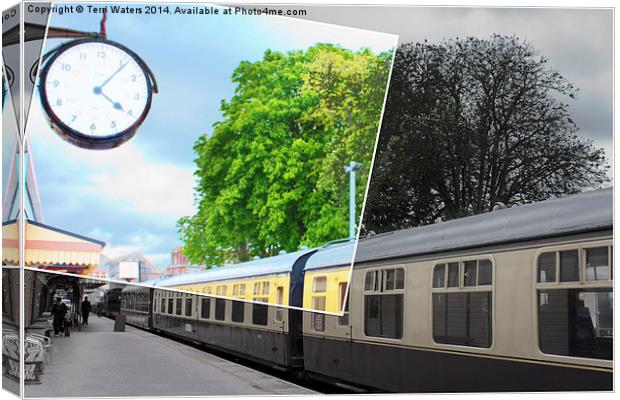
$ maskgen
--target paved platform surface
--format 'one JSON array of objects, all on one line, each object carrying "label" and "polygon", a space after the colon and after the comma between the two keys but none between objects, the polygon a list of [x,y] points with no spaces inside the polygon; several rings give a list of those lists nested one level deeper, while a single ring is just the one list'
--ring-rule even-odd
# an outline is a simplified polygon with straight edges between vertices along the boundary
[{"label": "paved platform surface", "polygon": [[70,337],[53,337],[53,350],[41,378],[41,384],[26,385],[24,397],[99,397],[122,396],[193,396],[252,395],[282,395],[315,394],[313,391],[220,358],[192,347],[127,326],[126,332],[113,332],[114,321],[93,315],[81,332],[72,332]]}]

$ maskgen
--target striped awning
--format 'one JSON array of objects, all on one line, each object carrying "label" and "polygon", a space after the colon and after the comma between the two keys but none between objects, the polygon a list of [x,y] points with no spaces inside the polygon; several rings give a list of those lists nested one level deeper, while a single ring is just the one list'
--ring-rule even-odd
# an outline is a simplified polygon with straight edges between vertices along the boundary
[{"label": "striped awning", "polygon": [[[105,242],[37,222],[27,220],[25,234],[26,239],[25,250],[25,265],[35,267],[85,274],[95,270],[99,264],[100,253],[105,246]],[[18,240],[18,221],[10,221],[3,224],[3,265],[19,265]]]}]

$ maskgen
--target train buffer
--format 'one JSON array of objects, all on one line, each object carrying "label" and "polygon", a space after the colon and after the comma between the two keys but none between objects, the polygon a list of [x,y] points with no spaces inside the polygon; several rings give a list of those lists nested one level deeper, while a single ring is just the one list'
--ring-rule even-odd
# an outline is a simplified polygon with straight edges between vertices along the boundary
[{"label": "train buffer", "polygon": [[128,326],[125,332],[114,332],[114,320],[92,314],[88,326],[83,326],[80,332],[72,332],[70,337],[59,336],[52,338],[52,354],[45,366],[45,373],[40,376],[40,384],[25,385],[25,397],[104,397],[127,396],[200,396],[249,395],[284,395],[313,394],[311,390],[221,358],[191,346]]}]

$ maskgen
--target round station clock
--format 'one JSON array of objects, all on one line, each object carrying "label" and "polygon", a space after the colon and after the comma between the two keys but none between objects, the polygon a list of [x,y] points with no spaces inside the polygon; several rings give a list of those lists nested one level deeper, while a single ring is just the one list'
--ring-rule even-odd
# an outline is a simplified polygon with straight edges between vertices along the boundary
[{"label": "round station clock", "polygon": [[43,108],[49,119],[52,127],[62,138],[80,147],[91,149],[109,149],[120,145],[133,137],[144,121],[150,109],[155,83],[152,74],[142,59],[123,45],[103,38],[89,38],[68,42],[55,49],[41,70],[39,90]]}]

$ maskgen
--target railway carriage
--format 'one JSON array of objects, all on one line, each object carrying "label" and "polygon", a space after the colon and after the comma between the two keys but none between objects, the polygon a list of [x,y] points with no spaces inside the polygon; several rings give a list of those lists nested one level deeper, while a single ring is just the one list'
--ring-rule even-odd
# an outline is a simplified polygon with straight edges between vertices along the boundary
[{"label": "railway carriage", "polygon": [[340,380],[344,382],[355,382],[351,375],[352,367],[352,359],[348,346],[340,346],[340,342],[351,340],[351,327],[349,323],[348,290],[348,282],[351,275],[351,264],[355,247],[354,241],[344,244],[320,251],[308,260],[305,270],[304,305],[306,309],[321,310],[323,304],[332,303],[331,309],[345,312],[340,316],[324,313],[304,311],[303,316],[304,370],[308,373],[314,373],[328,381]]},{"label": "railway carriage", "polygon": [[556,390],[612,390],[613,313],[612,252],[612,189],[603,189],[560,199],[505,209],[452,221],[379,235],[359,242],[351,283],[349,325],[341,328],[335,316],[326,316],[323,330],[316,330],[311,312],[304,315],[304,341],[305,369],[311,374],[382,390],[397,392],[529,391]]},{"label": "railway carriage", "polygon": [[[298,307],[302,306],[303,268],[307,260],[316,250],[304,250],[297,252],[247,262],[236,265],[175,277],[159,282],[160,289],[154,290],[153,328],[203,344],[223,350],[279,368],[287,369],[303,366],[303,354],[300,324],[301,314],[300,310],[266,306],[267,302]],[[203,295],[171,291],[165,288],[194,291]]]},{"label": "railway carriage", "polygon": [[[417,392],[612,390],[613,370],[613,274],[612,251],[613,230],[612,203],[613,192],[611,188],[496,211],[427,226],[376,235],[359,241],[353,271],[349,267],[355,244],[348,242],[156,281],[154,289],[127,289],[126,299],[151,297],[149,327],[279,368],[295,370],[321,380],[382,391]],[[264,305],[265,302],[322,310],[326,313]],[[138,300],[129,302],[123,312],[132,313]],[[135,315],[129,323],[141,324]]]},{"label": "railway carriage", "polygon": [[122,289],[120,288],[114,288],[114,289],[107,290],[102,299],[103,313],[106,317],[114,319],[116,318],[120,311],[120,297]]},{"label": "railway carriage", "polygon": [[120,312],[126,316],[126,322],[131,325],[150,330],[153,326],[153,308],[154,288],[151,286],[155,286],[160,279],[142,282],[144,286],[128,285],[123,288],[120,297]]}]

